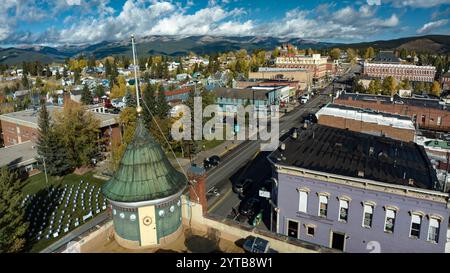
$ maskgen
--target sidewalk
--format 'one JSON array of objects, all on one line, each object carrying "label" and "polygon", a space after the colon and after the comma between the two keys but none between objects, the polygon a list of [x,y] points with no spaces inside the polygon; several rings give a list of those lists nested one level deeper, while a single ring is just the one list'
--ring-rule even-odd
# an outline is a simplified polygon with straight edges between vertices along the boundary
[{"label": "sidewalk", "polygon": [[[203,166],[203,160],[212,156],[216,155],[221,158],[238,146],[246,140],[227,140],[215,147],[208,150],[203,151],[197,154],[193,159],[193,163],[199,166]],[[290,112],[300,105],[296,102],[292,103],[291,101],[285,108],[280,109],[279,117],[282,118],[284,115]],[[180,164],[186,171],[190,165],[190,160],[187,158],[177,158]],[[173,166],[178,166],[178,164],[174,158],[173,163],[177,164]],[[285,109],[287,110],[285,114]]]}]

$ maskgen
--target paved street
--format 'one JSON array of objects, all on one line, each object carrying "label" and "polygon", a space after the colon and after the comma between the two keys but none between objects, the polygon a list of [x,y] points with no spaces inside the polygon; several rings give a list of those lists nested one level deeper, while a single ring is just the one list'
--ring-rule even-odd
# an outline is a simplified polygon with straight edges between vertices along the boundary
[{"label": "paved street", "polygon": [[[269,153],[259,151],[261,141],[246,141],[227,154],[222,160],[220,165],[208,173],[207,183],[207,190],[217,189],[220,194],[219,196],[208,196],[208,212],[218,216],[232,218],[239,221],[247,221],[247,219],[233,213],[233,209],[238,210],[241,201],[237,195],[232,190],[232,185],[238,181],[249,178],[253,180],[252,190],[248,196],[258,196],[258,191],[264,182],[271,177],[271,168],[269,163],[266,158]],[[306,104],[298,107],[280,119],[280,124],[279,128],[281,137],[289,132],[291,128],[299,126],[304,116],[309,113],[314,113],[318,111],[322,105],[331,102],[330,94],[333,94],[333,84],[330,84],[314,97]],[[353,66],[347,72],[334,86],[335,90],[345,88],[348,81],[353,77],[353,73],[358,72],[361,67]],[[262,203],[266,213],[259,227],[267,230],[270,225],[270,206],[267,201]]]}]

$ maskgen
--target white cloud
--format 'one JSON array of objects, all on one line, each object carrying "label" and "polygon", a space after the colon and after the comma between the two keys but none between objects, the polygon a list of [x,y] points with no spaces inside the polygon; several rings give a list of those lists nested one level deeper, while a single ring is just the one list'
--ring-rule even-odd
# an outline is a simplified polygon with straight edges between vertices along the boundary
[{"label": "white cloud", "polygon": [[422,27],[417,30],[417,33],[420,34],[424,34],[429,33],[434,30],[444,26],[448,24],[450,20],[446,19],[442,19],[442,20],[435,21],[424,24]]},{"label": "white cloud", "polygon": [[382,2],[391,3],[395,7],[399,8],[403,7],[422,8],[428,8],[438,6],[444,4],[450,4],[450,0],[382,0]]},{"label": "white cloud", "polygon": [[[229,9],[224,6],[224,1],[209,1],[207,6],[192,12],[193,1],[176,2],[168,0],[127,0],[119,10],[115,11],[110,7],[111,0],[3,0],[6,4],[0,5],[0,40],[4,43],[47,43],[74,44],[95,43],[107,40],[117,40],[126,39],[133,33],[138,36],[157,35],[213,35],[236,36],[256,35],[263,36],[292,37],[321,40],[343,40],[364,39],[376,34],[398,28],[400,21],[396,13],[386,18],[378,17],[377,12],[379,8],[371,5],[375,1],[371,1],[358,7],[348,6],[336,10],[336,3],[318,5],[314,10],[293,9],[286,12],[284,16],[268,22],[257,21],[246,18],[247,11],[242,8]],[[76,9],[76,13],[72,13],[62,20],[64,27],[58,30],[54,28],[48,29],[42,33],[27,33],[13,31],[17,19],[9,21],[6,11],[12,6],[37,19],[47,11],[37,8],[36,1],[44,1],[54,13]],[[30,1],[35,1],[33,5],[23,5]],[[80,5],[72,6],[79,1]],[[84,15],[79,17],[79,13]]]}]

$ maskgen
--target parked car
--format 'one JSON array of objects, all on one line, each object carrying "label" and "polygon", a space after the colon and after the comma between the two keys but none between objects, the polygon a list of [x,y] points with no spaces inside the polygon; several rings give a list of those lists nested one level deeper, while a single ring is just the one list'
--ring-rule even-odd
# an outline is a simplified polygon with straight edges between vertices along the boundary
[{"label": "parked car", "polygon": [[219,157],[216,155],[215,155],[208,158],[204,159],[203,164],[203,168],[204,166],[205,170],[209,170],[210,168],[218,166],[220,162],[220,157]]},{"label": "parked car", "polygon": [[311,123],[317,123],[317,118],[315,114],[310,113],[306,115],[303,119],[302,123],[308,122]]},{"label": "parked car", "polygon": [[219,165],[219,164],[221,160],[219,156],[215,155],[214,155],[209,158],[211,163],[215,166]]},{"label": "parked car", "polygon": [[248,252],[253,253],[278,253],[278,251],[274,250],[275,249],[270,248],[270,242],[266,240],[259,237],[249,236],[246,240],[243,245],[243,249]]},{"label": "parked car", "polygon": [[246,179],[238,182],[234,185],[234,191],[240,195],[242,197],[246,195],[248,191],[251,187],[253,182],[254,181],[250,179]]},{"label": "parked car", "polygon": [[261,204],[259,199],[255,198],[251,198],[247,200],[242,202],[239,208],[240,215],[241,214],[250,218],[251,217],[257,213],[258,213],[261,207]]}]

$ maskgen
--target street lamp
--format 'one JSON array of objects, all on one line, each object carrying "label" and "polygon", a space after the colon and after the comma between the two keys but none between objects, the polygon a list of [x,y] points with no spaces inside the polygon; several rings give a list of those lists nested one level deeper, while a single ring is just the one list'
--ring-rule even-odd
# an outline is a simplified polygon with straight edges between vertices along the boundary
[{"label": "street lamp", "polygon": [[41,157],[43,161],[44,170],[46,183],[48,195],[50,195],[49,191],[48,182],[48,177],[47,173],[46,164],[45,158],[46,157],[42,156]]}]

